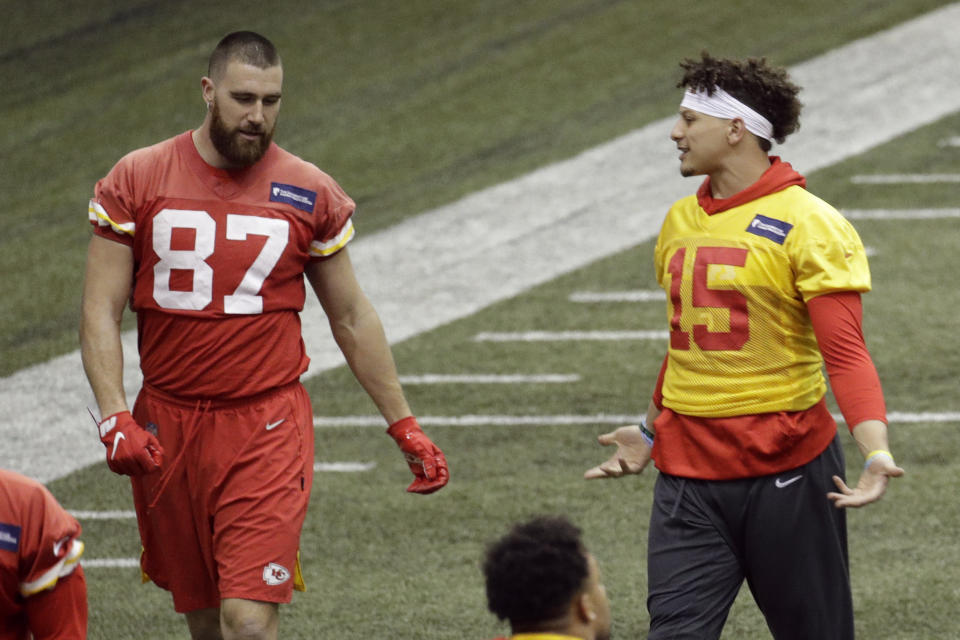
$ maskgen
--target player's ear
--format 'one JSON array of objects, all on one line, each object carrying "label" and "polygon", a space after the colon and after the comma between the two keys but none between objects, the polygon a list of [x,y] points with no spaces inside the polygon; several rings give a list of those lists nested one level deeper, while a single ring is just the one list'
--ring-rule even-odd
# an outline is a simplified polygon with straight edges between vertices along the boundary
[{"label": "player's ear", "polygon": [[730,120],[727,130],[727,140],[729,144],[734,145],[739,143],[747,133],[745,125],[742,119],[738,118]]},{"label": "player's ear", "polygon": [[201,77],[201,96],[206,105],[208,110],[209,110],[214,99],[215,87],[213,80],[207,76]]},{"label": "player's ear", "polygon": [[578,593],[574,600],[573,612],[580,621],[585,624],[591,623],[597,616],[595,604],[589,593],[585,591]]}]

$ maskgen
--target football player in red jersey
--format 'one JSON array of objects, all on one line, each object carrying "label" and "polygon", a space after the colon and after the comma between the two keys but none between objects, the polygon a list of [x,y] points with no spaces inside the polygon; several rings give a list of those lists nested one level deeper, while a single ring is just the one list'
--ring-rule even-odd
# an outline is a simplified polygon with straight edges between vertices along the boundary
[{"label": "football player in red jersey", "polygon": [[[200,128],[126,155],[97,185],[88,210],[94,233],[89,246],[82,305],[81,346],[84,367],[101,413],[99,432],[111,470],[130,475],[143,549],[141,568],[151,580],[172,593],[176,611],[185,613],[193,638],[274,638],[277,632],[278,603],[289,602],[294,588],[303,588],[297,547],[313,481],[314,433],[311,402],[299,379],[309,364],[300,331],[306,277],[326,312],[334,337],[356,377],[381,412],[415,477],[407,491],[428,494],[445,486],[449,476],[444,455],[421,430],[406,401],[378,315],[357,283],[346,246],[353,236],[354,202],[329,175],[271,142],[282,97],[283,66],[274,44],[259,34],[245,31],[228,34],[214,49],[200,90],[208,111]],[[144,381],[131,414],[122,383],[121,315],[128,300],[137,316],[140,360]]]},{"label": "football player in red jersey", "polygon": [[511,633],[510,640],[609,640],[611,620],[609,604],[595,557],[584,546],[579,529],[563,516],[541,516],[513,526],[508,533],[488,547],[483,564],[488,607],[500,620],[510,621]]},{"label": "football player in red jersey", "polygon": [[[805,178],[776,156],[767,155],[773,140],[781,142],[798,127],[801,104],[786,71],[759,60],[716,59],[704,53],[701,60],[685,60],[680,86],[686,89],[671,137],[680,152],[680,169],[683,176],[706,176],[697,193],[675,203],[666,216],[655,249],[656,274],[668,297],[669,346],[644,422],[600,436],[600,443],[618,447],[610,459],[586,472],[587,479],[641,473],[652,458],[660,472],[655,486],[648,545],[649,638],[719,638],[731,606],[745,579],[775,639],[853,639],[854,627],[844,508],[866,505],[883,497],[890,478],[904,474],[889,451],[885,405],[879,379],[864,341],[860,294],[871,289],[865,250],[855,230],[835,209],[805,190]],[[838,405],[866,461],[856,486],[848,487],[837,426],[825,404],[824,362]]]},{"label": "football player in red jersey", "polygon": [[87,636],[87,598],[85,577],[79,561],[85,547],[79,539],[81,528],[78,522],[60,506],[51,493],[39,482],[14,472],[0,469],[0,640],[84,640]]}]

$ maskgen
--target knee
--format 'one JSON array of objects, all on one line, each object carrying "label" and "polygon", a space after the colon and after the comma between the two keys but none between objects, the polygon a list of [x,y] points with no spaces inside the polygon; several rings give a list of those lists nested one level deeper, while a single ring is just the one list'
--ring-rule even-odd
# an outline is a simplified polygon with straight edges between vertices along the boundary
[{"label": "knee", "polygon": [[275,640],[277,636],[277,608],[276,604],[246,601],[234,602],[229,604],[225,601],[221,609],[221,627],[224,640]]}]

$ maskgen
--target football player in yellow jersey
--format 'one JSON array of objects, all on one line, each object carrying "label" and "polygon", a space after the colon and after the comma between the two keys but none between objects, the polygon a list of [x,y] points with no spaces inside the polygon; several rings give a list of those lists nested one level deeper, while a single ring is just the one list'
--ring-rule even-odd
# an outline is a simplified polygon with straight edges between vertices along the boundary
[{"label": "football player in yellow jersey", "polygon": [[[799,126],[799,89],[783,70],[760,60],[717,59],[704,52],[701,59],[682,61],[684,95],[671,137],[680,152],[680,171],[683,176],[706,176],[696,194],[676,202],[667,214],[655,248],[655,271],[668,299],[669,347],[644,421],[600,436],[600,444],[618,446],[611,458],[586,472],[587,479],[641,473],[652,458],[658,470],[648,544],[649,639],[719,638],[731,605],[745,579],[775,639],[839,640],[855,637],[844,508],[866,505],[883,497],[890,478],[902,475],[888,444],[885,406],[879,379],[863,339],[860,294],[871,289],[865,250],[855,230],[834,208],[805,190],[805,178],[770,151],[774,140],[781,144]],[[826,407],[823,363],[842,414],[864,456],[864,468],[854,488],[845,484],[843,453],[835,421]]]},{"label": "football player in yellow jersey", "polygon": [[510,640],[609,640],[611,623],[609,605],[596,560],[586,549],[581,539],[581,531],[563,516],[541,516],[513,526],[508,533],[488,547],[483,564],[488,607],[501,620],[509,621],[511,628]]}]

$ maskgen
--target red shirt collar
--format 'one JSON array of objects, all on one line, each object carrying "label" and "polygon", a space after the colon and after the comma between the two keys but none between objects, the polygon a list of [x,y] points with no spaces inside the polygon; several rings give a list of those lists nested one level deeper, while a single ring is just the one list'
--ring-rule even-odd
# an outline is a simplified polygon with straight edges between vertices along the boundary
[{"label": "red shirt collar", "polygon": [[781,161],[779,156],[770,156],[771,165],[756,182],[739,192],[727,198],[718,199],[711,196],[710,177],[706,178],[698,190],[696,195],[700,206],[710,215],[724,211],[747,203],[761,197],[784,189],[790,186],[796,185],[806,188],[806,178],[795,171],[789,163]]}]

